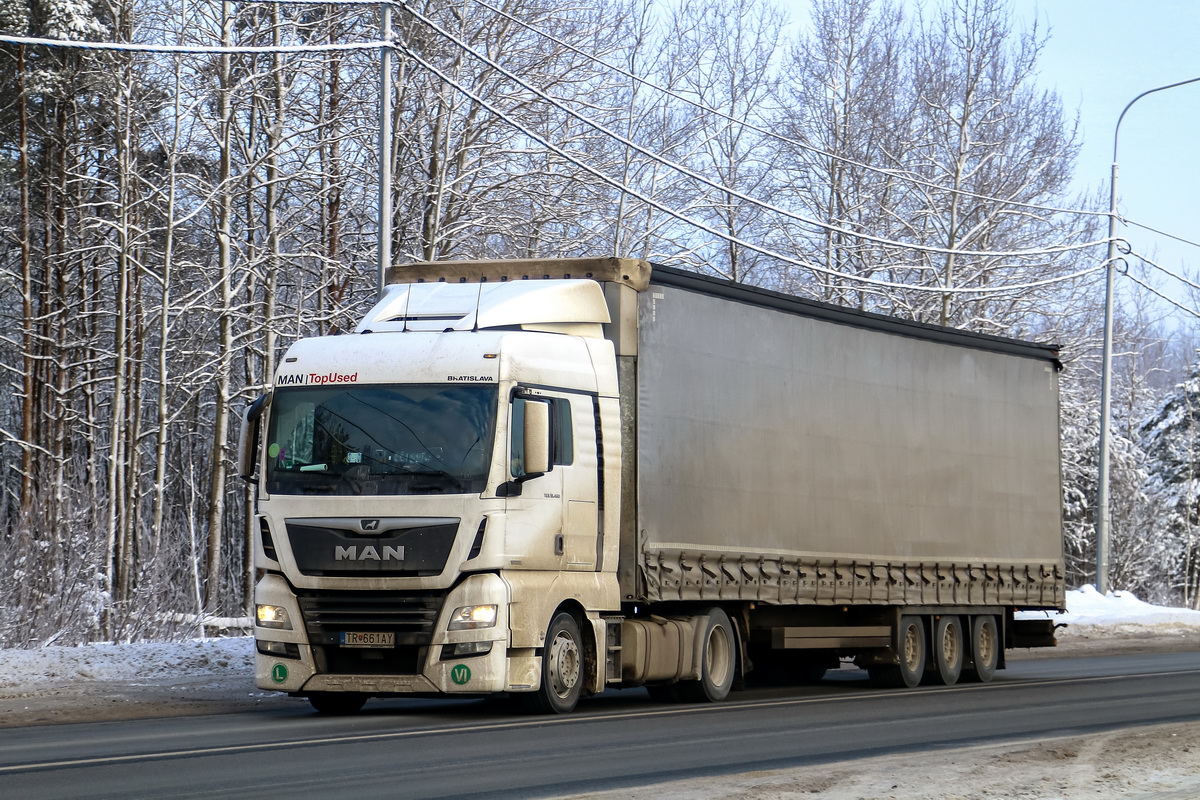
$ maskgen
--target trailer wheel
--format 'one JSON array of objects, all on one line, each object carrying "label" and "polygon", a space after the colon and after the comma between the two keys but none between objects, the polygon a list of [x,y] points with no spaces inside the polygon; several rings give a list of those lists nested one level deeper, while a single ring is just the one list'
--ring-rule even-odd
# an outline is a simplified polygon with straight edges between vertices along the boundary
[{"label": "trailer wheel", "polygon": [[944,615],[937,618],[933,642],[933,662],[926,674],[929,682],[953,686],[958,680],[963,668],[964,656],[964,639],[960,617],[952,615]]},{"label": "trailer wheel", "polygon": [[584,660],[582,639],[578,623],[568,612],[559,612],[550,623],[547,633],[542,657],[541,686],[536,692],[519,695],[530,710],[542,714],[561,714],[571,712],[578,702],[582,689]]},{"label": "trailer wheel", "polygon": [[321,714],[335,716],[353,715],[359,712],[365,704],[368,698],[367,694],[322,692],[308,695],[308,699],[314,710]]},{"label": "trailer wheel", "polygon": [[721,608],[713,607],[707,613],[708,622],[702,635],[701,646],[700,680],[679,682],[676,687],[681,700],[695,702],[717,702],[727,698],[735,676],[737,645],[732,623],[727,615]]},{"label": "trailer wheel", "polygon": [[995,674],[999,662],[1000,644],[997,625],[995,617],[988,615],[974,617],[971,624],[970,651],[970,662],[965,669],[965,676],[970,680],[985,683],[991,681]]},{"label": "trailer wheel", "polygon": [[900,619],[898,664],[873,665],[868,668],[869,675],[875,684],[888,687],[916,687],[920,683],[924,673],[926,648],[925,626],[921,618],[916,616],[904,616]]}]

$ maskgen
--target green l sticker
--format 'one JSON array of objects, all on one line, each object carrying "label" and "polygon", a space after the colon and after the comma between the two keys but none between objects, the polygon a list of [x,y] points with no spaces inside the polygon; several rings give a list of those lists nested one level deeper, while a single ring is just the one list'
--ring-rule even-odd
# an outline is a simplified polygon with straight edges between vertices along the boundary
[{"label": "green l sticker", "polygon": [[278,683],[282,683],[287,681],[289,673],[285,664],[278,663],[273,666],[271,675],[274,682]]},{"label": "green l sticker", "polygon": [[451,680],[457,685],[466,685],[471,679],[471,669],[466,665],[460,664],[452,668],[451,673]]}]

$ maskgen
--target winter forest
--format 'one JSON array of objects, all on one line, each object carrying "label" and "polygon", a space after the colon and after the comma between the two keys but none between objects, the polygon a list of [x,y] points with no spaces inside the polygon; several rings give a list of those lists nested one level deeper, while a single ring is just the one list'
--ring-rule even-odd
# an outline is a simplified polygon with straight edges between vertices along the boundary
[{"label": "winter forest", "polygon": [[[566,5],[540,0],[400,0],[392,6],[392,260],[615,255],[638,258],[900,317],[1063,345],[1063,482],[1069,586],[1093,581],[1100,352],[1107,216],[1100,198],[1071,194],[1078,139],[1074,112],[1037,81],[1044,31],[1015,24],[1007,0],[942,0],[915,6],[890,0],[811,0],[792,20],[768,0],[588,0]],[[240,411],[268,385],[281,349],[297,337],[347,330],[376,296],[381,35],[379,2],[280,0],[0,0],[0,361],[7,389],[0,398],[0,647],[190,636],[202,615],[241,615],[251,599],[249,488],[231,473]],[[1200,537],[1197,530],[1200,386],[1192,319],[1169,318],[1142,285],[1153,285],[1153,271],[1130,253],[1118,284],[1112,442],[1112,585],[1154,601],[1200,608]],[[131,45],[66,47],[34,39]]]}]

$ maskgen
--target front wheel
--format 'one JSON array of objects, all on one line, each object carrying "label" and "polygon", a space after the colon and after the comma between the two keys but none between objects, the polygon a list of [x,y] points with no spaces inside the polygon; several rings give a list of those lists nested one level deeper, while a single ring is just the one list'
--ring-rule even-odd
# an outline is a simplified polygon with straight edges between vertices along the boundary
[{"label": "front wheel", "polygon": [[680,682],[678,688],[680,699],[693,702],[717,702],[726,698],[730,692],[736,671],[736,638],[731,620],[722,609],[714,607],[707,613],[707,623],[701,635],[701,675],[700,680]]},{"label": "front wheel", "polygon": [[537,691],[519,696],[531,711],[542,714],[563,714],[573,710],[581,694],[584,662],[582,640],[578,623],[568,612],[559,612],[552,620],[547,632],[542,658],[541,685]]}]

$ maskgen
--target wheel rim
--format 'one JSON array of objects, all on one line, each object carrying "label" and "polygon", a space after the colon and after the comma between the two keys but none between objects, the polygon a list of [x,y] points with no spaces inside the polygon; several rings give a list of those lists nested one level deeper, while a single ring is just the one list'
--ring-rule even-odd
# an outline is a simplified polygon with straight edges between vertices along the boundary
[{"label": "wheel rim", "polygon": [[559,632],[554,639],[550,648],[550,677],[552,689],[558,697],[568,697],[579,680],[581,667],[580,651],[574,639],[565,632]]},{"label": "wheel rim", "polygon": [[979,630],[977,646],[978,652],[978,658],[982,666],[988,666],[992,664],[995,657],[995,645],[994,630],[992,625],[986,623],[979,626]]},{"label": "wheel rim", "polygon": [[732,647],[728,631],[722,626],[714,626],[709,634],[705,650],[705,662],[706,671],[712,683],[717,686],[723,686],[729,677],[730,667],[730,656],[732,652]]},{"label": "wheel rim", "polygon": [[944,626],[942,638],[942,651],[944,660],[946,667],[953,669],[959,664],[961,656],[960,647],[961,638],[960,638],[957,627],[954,623],[948,623]]},{"label": "wheel rim", "polygon": [[919,670],[921,657],[919,635],[915,625],[910,624],[906,627],[904,636],[903,649],[904,666],[910,673]]}]

